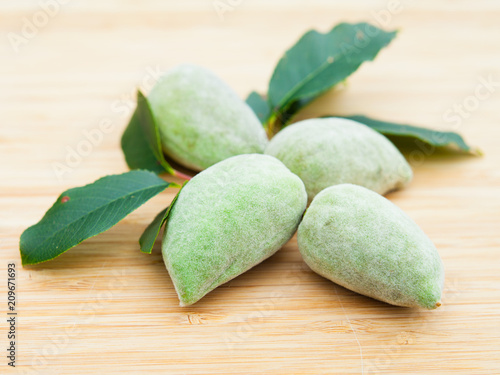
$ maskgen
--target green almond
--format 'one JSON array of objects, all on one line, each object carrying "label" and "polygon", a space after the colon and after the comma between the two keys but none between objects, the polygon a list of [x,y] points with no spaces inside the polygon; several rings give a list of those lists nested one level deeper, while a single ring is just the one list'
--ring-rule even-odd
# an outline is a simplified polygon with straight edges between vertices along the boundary
[{"label": "green almond", "polygon": [[356,292],[394,305],[432,309],[439,307],[444,279],[443,264],[433,243],[409,216],[387,199],[365,188],[349,184],[342,184],[325,189],[317,195],[306,212],[298,230],[298,247],[305,261],[315,272],[336,283]]},{"label": "green almond", "polygon": [[360,185],[382,194],[403,187],[412,180],[412,172],[411,168],[397,148],[384,136],[364,125],[354,121],[340,118],[318,118],[298,122],[280,131],[271,141],[266,149],[266,154],[274,156],[281,160],[289,169],[303,180],[310,200],[323,189],[336,184],[349,183]]},{"label": "green almond", "polygon": [[252,154],[232,157],[221,162],[198,174],[184,186],[170,212],[163,237],[162,250],[164,261],[176,289],[181,306],[191,305],[215,288],[241,274],[275,253],[292,237],[298,226],[307,203],[307,195],[302,181],[288,170],[279,160],[267,155]]},{"label": "green almond", "polygon": [[235,155],[251,153],[263,153],[268,141],[264,130],[259,120],[248,105],[223,81],[208,70],[198,66],[185,64],[177,67],[166,73],[153,88],[148,98],[159,132],[164,152],[171,158],[184,166],[197,171],[202,170],[218,162]]}]

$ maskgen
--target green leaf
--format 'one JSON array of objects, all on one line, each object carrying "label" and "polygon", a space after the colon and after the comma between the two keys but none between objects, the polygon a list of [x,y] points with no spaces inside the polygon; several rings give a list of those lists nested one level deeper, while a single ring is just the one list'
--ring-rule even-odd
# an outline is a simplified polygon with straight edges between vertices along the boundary
[{"label": "green leaf", "polygon": [[148,226],[145,230],[141,236],[139,240],[140,248],[141,252],[145,253],[150,254],[152,253],[152,249],[160,232],[160,231],[168,216],[170,209],[169,205],[168,207],[161,211]]},{"label": "green leaf", "polygon": [[160,178],[154,173],[147,171],[137,170],[118,175],[112,175],[104,177],[89,185],[70,189],[62,193],[53,205],[38,223],[25,230],[20,239],[20,250],[23,265],[41,263],[52,259],[56,257],[85,240],[109,229],[148,200],[171,185]]},{"label": "green leaf", "polygon": [[166,222],[170,213],[170,212],[178,197],[180,192],[180,189],[179,191],[172,201],[169,206],[160,212],[144,231],[139,240],[140,248],[141,252],[145,253],[150,254],[152,253],[152,249],[159,234],[162,228]]},{"label": "green leaf", "polygon": [[277,116],[285,111],[296,101],[306,99],[313,99],[330,89],[335,85],[343,81],[351,74],[356,71],[363,62],[373,60],[381,49],[389,44],[396,37],[396,32],[387,32],[367,23],[352,24],[341,23],[325,34],[312,30],[306,33],[293,47],[289,49],[281,59],[275,69],[269,84],[268,95],[269,104]]},{"label": "green leaf", "polygon": [[133,170],[136,169],[145,169],[158,174],[165,172],[165,169],[157,160],[149,145],[139,120],[138,108],[137,107],[121,139],[121,145],[128,167]]},{"label": "green leaf", "polygon": [[139,91],[137,93],[137,107],[122,137],[121,143],[127,164],[132,169],[146,169],[159,174],[166,172],[170,174],[175,174],[174,170],[165,159],[162,148],[159,131],[148,101],[146,97]]},{"label": "green leaf", "polygon": [[445,132],[414,126],[383,121],[372,119],[362,115],[354,115],[352,116],[341,116],[344,118],[350,119],[364,124],[381,133],[391,138],[402,139],[406,138],[415,139],[435,147],[450,147],[474,154],[481,154],[480,150],[470,147],[460,135],[454,132]]},{"label": "green leaf", "polygon": [[262,124],[266,123],[271,114],[271,109],[267,101],[261,95],[254,91],[249,94],[245,102],[250,106],[261,122]]}]

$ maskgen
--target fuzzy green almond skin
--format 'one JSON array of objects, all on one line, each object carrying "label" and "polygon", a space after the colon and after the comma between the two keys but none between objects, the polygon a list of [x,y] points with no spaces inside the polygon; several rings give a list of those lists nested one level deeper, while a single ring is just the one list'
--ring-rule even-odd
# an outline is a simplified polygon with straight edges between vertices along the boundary
[{"label": "fuzzy green almond skin", "polygon": [[260,122],[250,107],[224,82],[207,69],[198,66],[185,64],[172,69],[160,78],[148,97],[153,113],[159,129],[162,145],[165,153],[180,164],[197,171],[202,170],[220,161],[236,155],[252,153],[263,153],[268,141],[266,134]]},{"label": "fuzzy green almond skin", "polygon": [[177,200],[170,213],[163,239],[162,250],[164,261],[178,294],[181,306],[191,305],[215,288],[239,275],[272,255],[284,245],[295,233],[307,204],[307,195],[302,181],[288,170],[279,160],[267,155],[252,154],[232,157],[221,162],[198,174],[186,184],[179,194]]},{"label": "fuzzy green almond skin", "polygon": [[384,136],[364,125],[351,120],[339,118],[318,118],[298,122],[283,129],[271,140],[266,149],[265,153],[277,157],[294,173],[302,179],[306,187],[310,201],[322,190],[330,186],[345,183],[350,183],[366,187],[380,194],[404,187],[412,178],[412,172],[411,168],[397,148]]},{"label": "fuzzy green almond skin", "polygon": [[439,307],[444,280],[444,273],[442,261],[434,245],[417,224],[400,209],[387,199],[365,188],[349,184],[342,184],[325,189],[317,195],[306,212],[298,230],[298,247],[305,261],[315,272],[336,283],[356,292],[394,305],[432,309]]}]

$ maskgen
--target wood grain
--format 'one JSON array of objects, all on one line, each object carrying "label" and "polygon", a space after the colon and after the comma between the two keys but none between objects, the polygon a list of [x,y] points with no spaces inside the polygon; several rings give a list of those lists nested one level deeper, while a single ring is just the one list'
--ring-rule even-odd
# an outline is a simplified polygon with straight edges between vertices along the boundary
[{"label": "wood grain", "polygon": [[[24,18],[30,19],[42,8],[32,1],[1,2],[0,147],[1,158],[0,231],[0,280],[7,280],[7,263],[17,263],[18,337],[17,369],[8,368],[6,358],[0,359],[0,373],[55,374],[352,374],[500,374],[500,276],[499,270],[500,178],[499,120],[500,90],[497,83],[482,100],[471,99],[483,80],[500,81],[500,4],[496,1],[401,1],[401,11],[386,18],[390,1],[245,1],[219,18],[211,1],[112,1],[69,1],[16,53],[9,42],[8,32],[21,33]],[[445,265],[446,281],[442,307],[435,311],[418,311],[389,306],[337,286],[310,271],[302,261],[294,238],[270,259],[218,289],[192,307],[180,308],[157,244],[153,255],[140,254],[136,240],[149,221],[174,197],[173,189],[153,199],[111,230],[88,241],[51,262],[21,269],[17,240],[24,229],[38,220],[62,190],[91,182],[103,175],[126,171],[118,140],[127,122],[136,86],[149,89],[153,70],[165,70],[185,61],[200,64],[215,71],[244,97],[252,88],[263,91],[279,55],[309,28],[327,30],[337,22],[364,20],[401,30],[396,41],[372,63],[365,64],[341,90],[333,91],[303,111],[301,118],[330,113],[347,114],[361,113],[380,118],[458,131],[485,153],[481,158],[444,154],[433,150],[409,155],[416,177],[408,188],[388,197],[410,215],[436,243]],[[80,160],[73,160],[68,172],[58,176],[54,168],[85,142],[84,131],[93,132],[103,120],[111,127]],[[456,122],[446,121],[446,113],[462,103],[469,108]],[[1,318],[0,340],[2,349],[7,346],[6,315]],[[2,311],[6,311],[6,282],[1,281]]]}]

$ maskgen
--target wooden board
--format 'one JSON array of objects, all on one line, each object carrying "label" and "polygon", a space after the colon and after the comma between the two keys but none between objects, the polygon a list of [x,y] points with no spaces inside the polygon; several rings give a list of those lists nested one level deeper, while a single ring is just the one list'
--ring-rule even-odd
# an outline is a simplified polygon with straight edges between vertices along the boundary
[{"label": "wooden board", "polygon": [[[14,262],[17,267],[17,368],[9,369],[5,355],[0,361],[0,373],[55,374],[348,374],[500,374],[500,274],[499,270],[500,174],[500,86],[484,87],[484,81],[500,82],[500,4],[496,1],[401,1],[395,13],[391,1],[242,1],[219,17],[213,6],[230,1],[113,1],[72,1],[52,12],[45,25],[38,2],[1,2],[0,149],[0,237],[1,350],[7,349],[7,264]],[[153,199],[108,232],[87,241],[52,262],[21,269],[17,240],[24,229],[38,220],[63,189],[88,183],[99,177],[127,170],[118,144],[139,85],[147,92],[158,73],[185,61],[208,66],[244,96],[252,89],[263,91],[278,57],[310,27],[325,31],[338,22],[364,20],[401,31],[396,41],[372,63],[365,64],[342,90],[329,94],[305,110],[302,117],[331,113],[344,114],[363,113],[375,117],[458,131],[486,154],[480,158],[423,151],[409,156],[416,175],[408,189],[389,195],[390,199],[407,212],[436,243],[445,265],[446,279],[443,306],[434,312],[396,308],[350,292],[312,273],[301,259],[294,239],[267,261],[209,294],[193,307],[180,308],[156,244],[154,255],[139,254],[137,239],[150,220],[173,198],[174,189]],[[15,51],[9,40],[9,31],[20,35],[25,21],[38,17],[36,34]],[[464,107],[462,115],[449,120],[457,104]],[[107,133],[97,131],[103,121],[111,127]],[[85,134],[94,134],[94,144],[88,147]],[[68,170],[53,169],[67,164]]]}]

